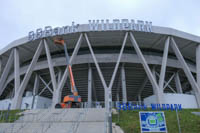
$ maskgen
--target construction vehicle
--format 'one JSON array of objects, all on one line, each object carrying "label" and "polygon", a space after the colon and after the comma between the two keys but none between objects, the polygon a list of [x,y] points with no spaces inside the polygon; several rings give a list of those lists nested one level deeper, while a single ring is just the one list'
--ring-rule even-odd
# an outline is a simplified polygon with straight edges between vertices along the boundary
[{"label": "construction vehicle", "polygon": [[72,94],[70,95],[65,96],[62,103],[59,103],[55,105],[55,108],[80,108],[81,102],[81,96],[78,95],[78,93],[75,83],[73,75],[72,68],[69,61],[69,56],[66,43],[64,41],[62,38],[57,38],[59,37],[55,38],[54,39],[54,43],[57,44],[64,46],[64,50],[66,58],[66,61],[68,69],[70,79],[71,89]]}]

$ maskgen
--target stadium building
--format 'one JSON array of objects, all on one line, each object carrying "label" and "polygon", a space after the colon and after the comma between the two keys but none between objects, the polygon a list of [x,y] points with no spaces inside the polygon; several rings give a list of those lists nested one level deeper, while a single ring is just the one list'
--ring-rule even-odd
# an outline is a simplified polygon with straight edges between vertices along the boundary
[{"label": "stadium building", "polygon": [[0,109],[6,109],[10,106],[13,109],[22,109],[27,108],[31,109],[42,108],[49,108],[60,102],[64,96],[70,94],[71,90],[63,47],[54,44],[53,39],[56,35],[61,37],[66,41],[70,56],[70,62],[73,66],[73,70],[75,81],[79,94],[84,102],[89,106],[96,102],[108,102],[110,98],[113,101],[138,101],[148,105],[152,103],[169,104],[181,103],[183,108],[200,108],[200,37],[170,28],[153,26],[151,22],[137,21],[124,19],[120,20],[116,19],[111,22],[102,20],[91,21],[87,24],[76,24],[73,22],[71,26],[66,26],[53,28],[48,26],[43,29],[39,29],[29,32],[28,36],[17,40],[9,44],[4,48],[0,50],[0,70],[1,75],[0,80]]}]

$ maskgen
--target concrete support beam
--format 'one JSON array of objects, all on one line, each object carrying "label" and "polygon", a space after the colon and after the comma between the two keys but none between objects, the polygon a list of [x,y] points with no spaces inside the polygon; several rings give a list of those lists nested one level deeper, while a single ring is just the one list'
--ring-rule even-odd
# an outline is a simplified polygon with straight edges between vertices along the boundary
[{"label": "concrete support beam", "polygon": [[2,57],[0,57],[0,76],[1,78],[2,70]]},{"label": "concrete support beam", "polygon": [[139,92],[138,90],[137,96],[141,95],[143,90],[144,90],[145,87],[148,81],[148,77],[146,75],[140,87],[139,88]]},{"label": "concrete support beam", "polygon": [[88,74],[88,107],[90,108],[92,105],[92,69],[89,63]]},{"label": "concrete support beam", "polygon": [[13,63],[14,57],[14,51],[12,50],[9,57],[6,65],[1,76],[0,83],[0,97],[3,92],[3,89],[1,89],[5,86],[4,85],[9,73]]},{"label": "concrete support beam", "polygon": [[[156,70],[156,66],[154,65],[152,69],[152,74],[157,84]],[[155,96],[156,93],[156,89],[154,85],[153,87],[153,93]]]},{"label": "concrete support beam", "polygon": [[105,103],[107,100],[107,96],[108,92],[106,83],[104,79],[103,75],[98,63],[94,53],[90,42],[86,33],[84,35],[86,39],[90,52],[92,56],[92,58],[94,61],[95,65],[97,69],[97,71],[99,75],[99,76],[104,88],[104,92],[105,96],[104,94],[105,99]]},{"label": "concrete support beam", "polygon": [[141,95],[138,95],[138,100],[140,106],[142,104]]},{"label": "concrete support beam", "polygon": [[15,93],[17,93],[17,91],[20,85],[20,76],[19,72],[20,66],[19,57],[19,53],[18,48],[14,48],[14,73],[15,77],[14,82]]},{"label": "concrete support beam", "polygon": [[128,35],[128,32],[126,32],[124,38],[120,52],[118,57],[117,62],[114,69],[111,79],[111,80],[108,87],[108,103],[106,100],[107,104],[108,108],[106,109],[110,110],[108,112],[109,124],[108,128],[109,126],[109,132],[112,132],[112,88],[114,81],[116,77],[117,72],[119,67],[119,63],[120,64],[124,49],[124,47],[125,47]]},{"label": "concrete support beam", "polygon": [[[43,80],[41,76],[37,76],[40,78],[38,79],[42,79],[40,80],[44,83],[45,87],[39,92],[38,96],[39,96],[47,89],[52,93],[53,93],[52,89],[49,87],[52,82],[52,80],[51,80],[47,83]],[[57,73],[55,76],[57,77]]]},{"label": "concrete support beam", "polygon": [[39,78],[39,76],[36,72],[35,77],[35,78],[33,90],[33,95],[37,95],[38,94],[39,84],[40,83]]},{"label": "concrete support beam", "polygon": [[173,50],[181,65],[182,66],[186,76],[192,87],[194,92],[195,92],[196,100],[197,98],[198,107],[200,107],[200,89],[191,72],[182,55],[178,47],[177,46],[177,45],[174,39],[173,38],[172,36],[171,41],[173,43],[170,43]]},{"label": "concrete support beam", "polygon": [[35,97],[38,93],[39,85],[39,77],[37,73],[35,74],[35,78],[33,90],[33,96],[31,109],[34,109]]},{"label": "concrete support beam", "polygon": [[165,42],[165,44],[163,56],[161,69],[159,83],[159,87],[162,91],[163,90],[164,80],[165,78],[166,68],[168,55],[169,43],[170,38],[168,37]]},{"label": "concrete support beam", "polygon": [[156,88],[156,92],[157,102],[158,103],[162,104],[163,102],[163,93],[160,89],[150,69],[140,49],[132,33],[130,31],[130,36],[131,42],[134,48],[135,49],[138,56],[142,64],[149,79],[154,89],[155,88]]},{"label": "concrete support beam", "polygon": [[48,64],[51,78],[53,87],[53,90],[56,90],[57,89],[57,85],[55,75],[54,68],[52,64],[51,54],[50,53],[48,45],[45,39],[44,41],[45,49],[47,57]]},{"label": "concrete support beam", "polygon": [[61,95],[62,93],[61,89],[59,90],[60,89],[56,89],[55,91],[54,89],[53,95],[52,104],[52,108],[55,108],[55,105],[59,103],[60,103],[61,99]]},{"label": "concrete support beam", "polygon": [[119,92],[117,92],[116,96],[116,100],[119,101],[120,100],[119,97]]},{"label": "concrete support beam", "polygon": [[29,66],[27,71],[21,84],[20,85],[19,90],[18,88],[17,92],[12,100],[12,103],[11,108],[14,109],[19,109],[21,108],[22,96],[26,86],[27,86],[27,85],[32,73],[32,71],[34,68],[40,55],[43,48],[43,41],[41,40],[39,45],[34,55],[30,65]]},{"label": "concrete support beam", "polygon": [[101,71],[98,63],[92,48],[90,42],[86,33],[84,34],[86,39],[86,40],[88,44],[88,46],[90,50],[92,57],[95,63],[95,65],[97,69],[99,75],[104,88],[105,96],[105,101],[107,101],[107,95],[109,92],[107,91],[111,91],[114,80],[116,76],[116,75],[119,65],[123,52],[124,48],[128,35],[128,33],[126,33],[124,39],[121,50],[120,49],[120,54],[119,54],[117,62],[115,66],[114,71],[112,75],[110,83],[108,87],[107,86],[102,73]]},{"label": "concrete support beam", "polygon": [[[116,63],[118,54],[114,54],[110,53],[108,54],[95,54],[96,57],[99,63]],[[83,55],[79,55],[76,57],[76,61],[73,63],[75,64],[94,63],[90,54],[87,54]],[[139,59],[138,61],[138,56],[135,54],[130,54],[124,53],[122,57],[122,58],[121,62],[126,63],[126,62],[133,63],[140,63]],[[145,58],[147,62],[147,64],[161,65],[162,61],[162,58],[157,56],[153,56],[144,55]],[[54,66],[59,67],[67,64],[64,62],[67,60],[63,57],[58,57],[52,59]],[[167,66],[170,67],[179,68],[177,69],[182,68],[177,59],[172,59],[168,58],[167,62]],[[35,67],[34,70],[35,71],[48,68],[48,64],[47,60],[43,61],[39,61]],[[9,74],[7,79],[2,89],[3,91],[7,85],[14,79],[14,73],[10,73],[12,74]],[[20,67],[20,75],[26,74],[25,73],[28,67],[28,65],[24,65],[26,66]],[[196,73],[196,65],[194,65],[188,64],[189,68],[190,68],[191,72]]]},{"label": "concrete support beam", "polygon": [[[53,81],[49,81],[45,86],[38,94],[39,97],[47,88],[48,86],[49,88],[49,86],[52,82]],[[49,91],[52,93],[53,93],[53,91]],[[51,89],[50,88],[50,90],[51,90]]]},{"label": "concrete support beam", "polygon": [[126,85],[126,81],[125,72],[124,65],[122,65],[121,70],[121,77],[122,81],[121,79],[122,85],[122,92],[123,100],[121,101],[126,102],[127,102],[127,94]]},{"label": "concrete support beam", "polygon": [[[63,86],[64,88],[64,83],[66,82],[68,74],[68,66],[65,70],[65,71],[59,84],[58,83],[58,88],[55,90],[54,90],[52,102],[52,107],[54,108],[56,104],[60,102],[61,98],[61,93]],[[69,63],[70,64],[72,65],[75,58],[78,52],[81,45],[82,40],[83,36],[83,34],[81,33],[79,38],[77,42],[71,57]]]},{"label": "concrete support beam", "polygon": [[[94,53],[90,42],[86,33],[84,35],[89,48],[90,52],[92,56],[92,58],[94,61],[95,65],[97,69],[98,74],[103,85],[104,89],[104,95],[105,101],[107,104],[107,99],[108,95],[107,97],[108,91],[108,87],[107,86],[104,78],[101,70],[98,63]],[[108,105],[106,104],[105,104],[106,106]]]},{"label": "concrete support beam", "polygon": [[[125,47],[128,35],[128,32],[126,32],[124,38],[121,49],[120,48],[120,52],[118,57],[117,62],[116,64],[112,75],[111,80],[108,87],[108,103],[107,101],[108,106],[107,104],[109,111],[109,117],[111,117],[112,109],[112,105],[111,107],[112,103],[112,88],[114,81],[116,77],[117,72],[119,67],[119,63],[120,64],[124,49],[124,47]],[[125,70],[124,72],[124,80],[125,78]],[[127,101],[127,97],[128,96],[124,97]],[[126,93],[127,92],[124,92],[124,96]],[[124,89],[126,89],[125,87]]]},{"label": "concrete support beam", "polygon": [[59,67],[58,72],[57,84],[59,84],[61,80],[62,76],[62,71]]},{"label": "concrete support beam", "polygon": [[[95,85],[94,78],[92,78],[92,91],[95,101],[98,101],[96,91]],[[92,73],[92,77],[95,77],[93,75]],[[91,69],[92,71],[92,68]]]},{"label": "concrete support beam", "polygon": [[[119,94],[120,93],[120,86],[121,86],[121,82],[123,82],[121,81],[121,75],[119,75],[118,82],[117,82],[118,84],[117,84],[117,89],[116,89],[117,91],[116,91],[116,99],[117,101],[120,101]],[[121,82],[120,82],[121,81]]]},{"label": "concrete support beam", "polygon": [[[121,48],[120,53],[118,57],[117,62],[114,69],[109,86],[107,86],[101,70],[100,69],[99,65],[96,58],[91,45],[87,35],[88,34],[84,33],[88,46],[96,67],[102,83],[104,88],[105,96],[105,102],[106,102],[105,106],[107,110],[107,114],[110,122],[111,122],[111,113],[112,105],[111,107],[112,103],[112,88],[116,75],[123,52],[126,42],[128,36],[128,32],[126,32],[123,43]],[[112,125],[109,125],[109,130],[110,128],[109,132],[112,132]]]},{"label": "concrete support beam", "polygon": [[[167,81],[169,82],[165,81],[164,82],[165,87],[164,85],[163,89],[163,93],[165,89],[167,87],[169,87],[175,94],[176,92],[171,86],[170,84],[169,86],[169,84],[174,77],[175,75],[174,73],[169,80]],[[156,72],[156,74],[159,78],[161,76]]]},{"label": "concrete support beam", "polygon": [[166,80],[165,82],[165,86],[164,84],[163,91],[164,91],[167,86],[169,87],[171,85],[169,85],[172,80],[175,76],[175,72],[166,83]]},{"label": "concrete support beam", "polygon": [[197,83],[199,87],[200,85],[200,44],[198,44],[196,50],[196,67],[197,71],[196,69],[197,73]]},{"label": "concrete support beam", "polygon": [[[47,88],[52,94],[53,92],[53,88],[52,90],[49,86],[40,75],[39,77],[40,79],[45,86],[45,87],[46,88],[41,91],[45,90]],[[52,83],[52,78],[51,81]],[[41,95],[41,92],[40,93]]]},{"label": "concrete support beam", "polygon": [[177,93],[183,93],[181,84],[179,74],[180,73],[176,72],[175,77],[175,83],[176,85]]}]

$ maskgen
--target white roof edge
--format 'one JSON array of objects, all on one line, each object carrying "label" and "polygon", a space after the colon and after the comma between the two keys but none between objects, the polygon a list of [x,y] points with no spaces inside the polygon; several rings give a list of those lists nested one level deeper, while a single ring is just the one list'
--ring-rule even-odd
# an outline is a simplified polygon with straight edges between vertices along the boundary
[{"label": "white roof edge", "polygon": [[152,32],[159,34],[164,34],[178,37],[193,41],[199,43],[200,43],[200,36],[199,36],[189,33],[182,31],[172,28],[165,27],[153,26],[152,28]]},{"label": "white roof edge", "polygon": [[0,51],[0,55],[1,55],[6,52],[12,48],[19,46],[22,44],[29,42],[28,41],[28,37],[26,36],[27,37],[23,37],[14,41],[10,43],[6,46],[1,49]]},{"label": "white roof edge", "polygon": [[[172,28],[156,26],[152,26],[152,33],[167,35],[175,36],[178,37],[193,41],[199,43],[200,43],[200,36],[195,35],[188,33],[178,30]],[[23,37],[14,41],[10,43],[6,46],[0,50],[0,55],[4,54],[6,52],[12,48],[19,46],[25,43],[29,42],[28,37],[28,36],[24,37]],[[84,32],[90,32],[88,28],[89,26],[89,24],[83,24],[81,25],[80,26],[80,31],[79,29],[77,33]]]}]

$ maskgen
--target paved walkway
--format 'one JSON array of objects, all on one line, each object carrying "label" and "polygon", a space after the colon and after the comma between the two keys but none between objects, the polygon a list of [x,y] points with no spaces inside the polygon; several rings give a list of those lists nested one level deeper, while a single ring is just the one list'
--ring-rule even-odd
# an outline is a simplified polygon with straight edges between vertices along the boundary
[{"label": "paved walkway", "polygon": [[191,113],[199,116],[200,116],[200,112],[193,112]]}]

